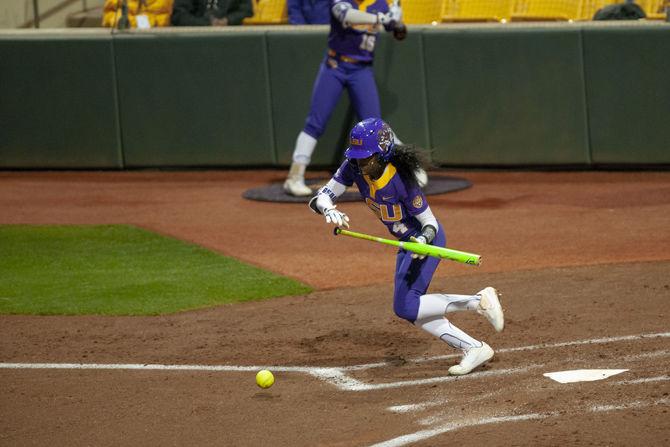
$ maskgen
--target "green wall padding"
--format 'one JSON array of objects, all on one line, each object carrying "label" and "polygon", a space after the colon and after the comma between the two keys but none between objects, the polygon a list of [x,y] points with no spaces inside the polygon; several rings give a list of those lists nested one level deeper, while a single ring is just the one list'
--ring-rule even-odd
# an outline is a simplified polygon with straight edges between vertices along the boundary
[{"label": "green wall padding", "polygon": [[266,46],[264,33],[240,33],[182,32],[178,34],[141,33],[117,35],[114,40],[117,67],[123,143],[126,165],[130,167],[188,166],[231,166],[275,163],[274,157],[266,63]]},{"label": "green wall padding", "polygon": [[584,47],[591,148],[594,163],[626,163],[637,164],[670,163],[670,25],[644,29],[620,27],[588,28],[584,30]]},{"label": "green wall padding", "polygon": [[[301,31],[297,30],[267,32],[269,56],[270,83],[272,95],[272,109],[278,165],[290,165],[296,139],[304,125],[308,114],[313,86],[320,64],[326,52],[328,26]],[[344,135],[354,122],[353,113],[347,93],[343,92],[339,102],[329,121],[325,132],[319,140],[312,157],[312,164],[330,166],[339,164],[346,142]]]},{"label": "green wall padding", "polygon": [[426,98],[422,32],[420,28],[411,28],[405,40],[397,41],[388,33],[383,33],[377,41],[377,47],[375,59],[375,74],[380,97],[383,119],[388,122],[403,142],[417,145],[426,149],[431,147]]},{"label": "green wall padding", "polygon": [[[304,27],[238,27],[234,29],[169,29],[119,32],[114,34],[107,30],[0,31],[0,168],[71,168],[288,166],[297,136],[307,116],[314,80],[327,46],[328,26]],[[381,100],[383,118],[393,126],[401,140],[433,150],[433,161],[441,165],[486,166],[595,165],[604,164],[670,164],[670,87],[670,25],[655,22],[550,24],[411,26],[407,40],[398,42],[385,32],[378,36],[374,69]],[[345,92],[315,150],[312,165],[336,167],[342,159],[349,130],[356,118]]]},{"label": "green wall padding", "polygon": [[119,168],[123,166],[118,131],[111,38],[108,33],[81,33],[66,38],[45,33],[0,34],[0,168]]},{"label": "green wall padding", "polygon": [[488,27],[425,30],[424,43],[430,126],[436,161],[449,164],[488,165],[589,164],[580,33],[579,29],[566,27],[559,28],[505,27]]}]

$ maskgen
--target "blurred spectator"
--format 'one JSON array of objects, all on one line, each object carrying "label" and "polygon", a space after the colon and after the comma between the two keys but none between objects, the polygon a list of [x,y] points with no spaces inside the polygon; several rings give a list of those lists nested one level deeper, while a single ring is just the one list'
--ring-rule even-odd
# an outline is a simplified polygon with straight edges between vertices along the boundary
[{"label": "blurred spectator", "polygon": [[287,0],[289,24],[295,25],[316,24],[330,24],[330,14],[331,0]]},{"label": "blurred spectator", "polygon": [[[173,0],[105,0],[103,11],[103,26],[117,28],[119,24],[127,20],[126,25],[121,28],[145,28],[165,26],[170,26],[170,14],[172,10]],[[126,17],[124,17],[124,2],[127,7]]]},{"label": "blurred spectator", "polygon": [[253,9],[251,0],[175,0],[172,16],[172,24],[176,26],[226,26],[241,25],[244,18],[253,16]]},{"label": "blurred spectator", "polygon": [[624,3],[620,3],[607,5],[597,11],[592,20],[637,20],[646,18],[646,14],[642,7],[631,0],[628,0]]}]

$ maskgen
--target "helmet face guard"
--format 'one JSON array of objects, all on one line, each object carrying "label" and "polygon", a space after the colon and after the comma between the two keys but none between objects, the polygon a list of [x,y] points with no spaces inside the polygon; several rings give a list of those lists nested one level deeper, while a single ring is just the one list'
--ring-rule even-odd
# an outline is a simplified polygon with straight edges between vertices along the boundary
[{"label": "helmet face guard", "polygon": [[392,130],[389,125],[379,118],[369,118],[356,124],[353,128],[350,134],[350,146],[345,152],[345,157],[350,160],[363,159],[378,154],[383,162],[388,162],[393,152],[394,142],[394,135]]}]

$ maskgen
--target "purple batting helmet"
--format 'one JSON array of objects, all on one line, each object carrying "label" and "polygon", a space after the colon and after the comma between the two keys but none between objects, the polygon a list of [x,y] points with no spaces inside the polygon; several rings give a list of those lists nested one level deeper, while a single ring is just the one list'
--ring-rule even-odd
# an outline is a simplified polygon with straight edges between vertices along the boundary
[{"label": "purple batting helmet", "polygon": [[375,154],[379,154],[384,161],[388,161],[392,153],[394,145],[394,134],[390,126],[381,119],[377,118],[368,118],[356,124],[351,131],[350,136],[350,146],[345,152],[346,159],[362,159],[367,158]]}]

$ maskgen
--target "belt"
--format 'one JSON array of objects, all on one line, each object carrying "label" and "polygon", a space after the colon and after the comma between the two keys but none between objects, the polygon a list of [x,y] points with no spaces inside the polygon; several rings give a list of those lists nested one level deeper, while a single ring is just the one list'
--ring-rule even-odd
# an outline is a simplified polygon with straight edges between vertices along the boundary
[{"label": "belt", "polygon": [[354,64],[368,65],[371,64],[371,61],[361,61],[338,53],[331,49],[329,49],[328,52],[328,56],[342,62]]}]

